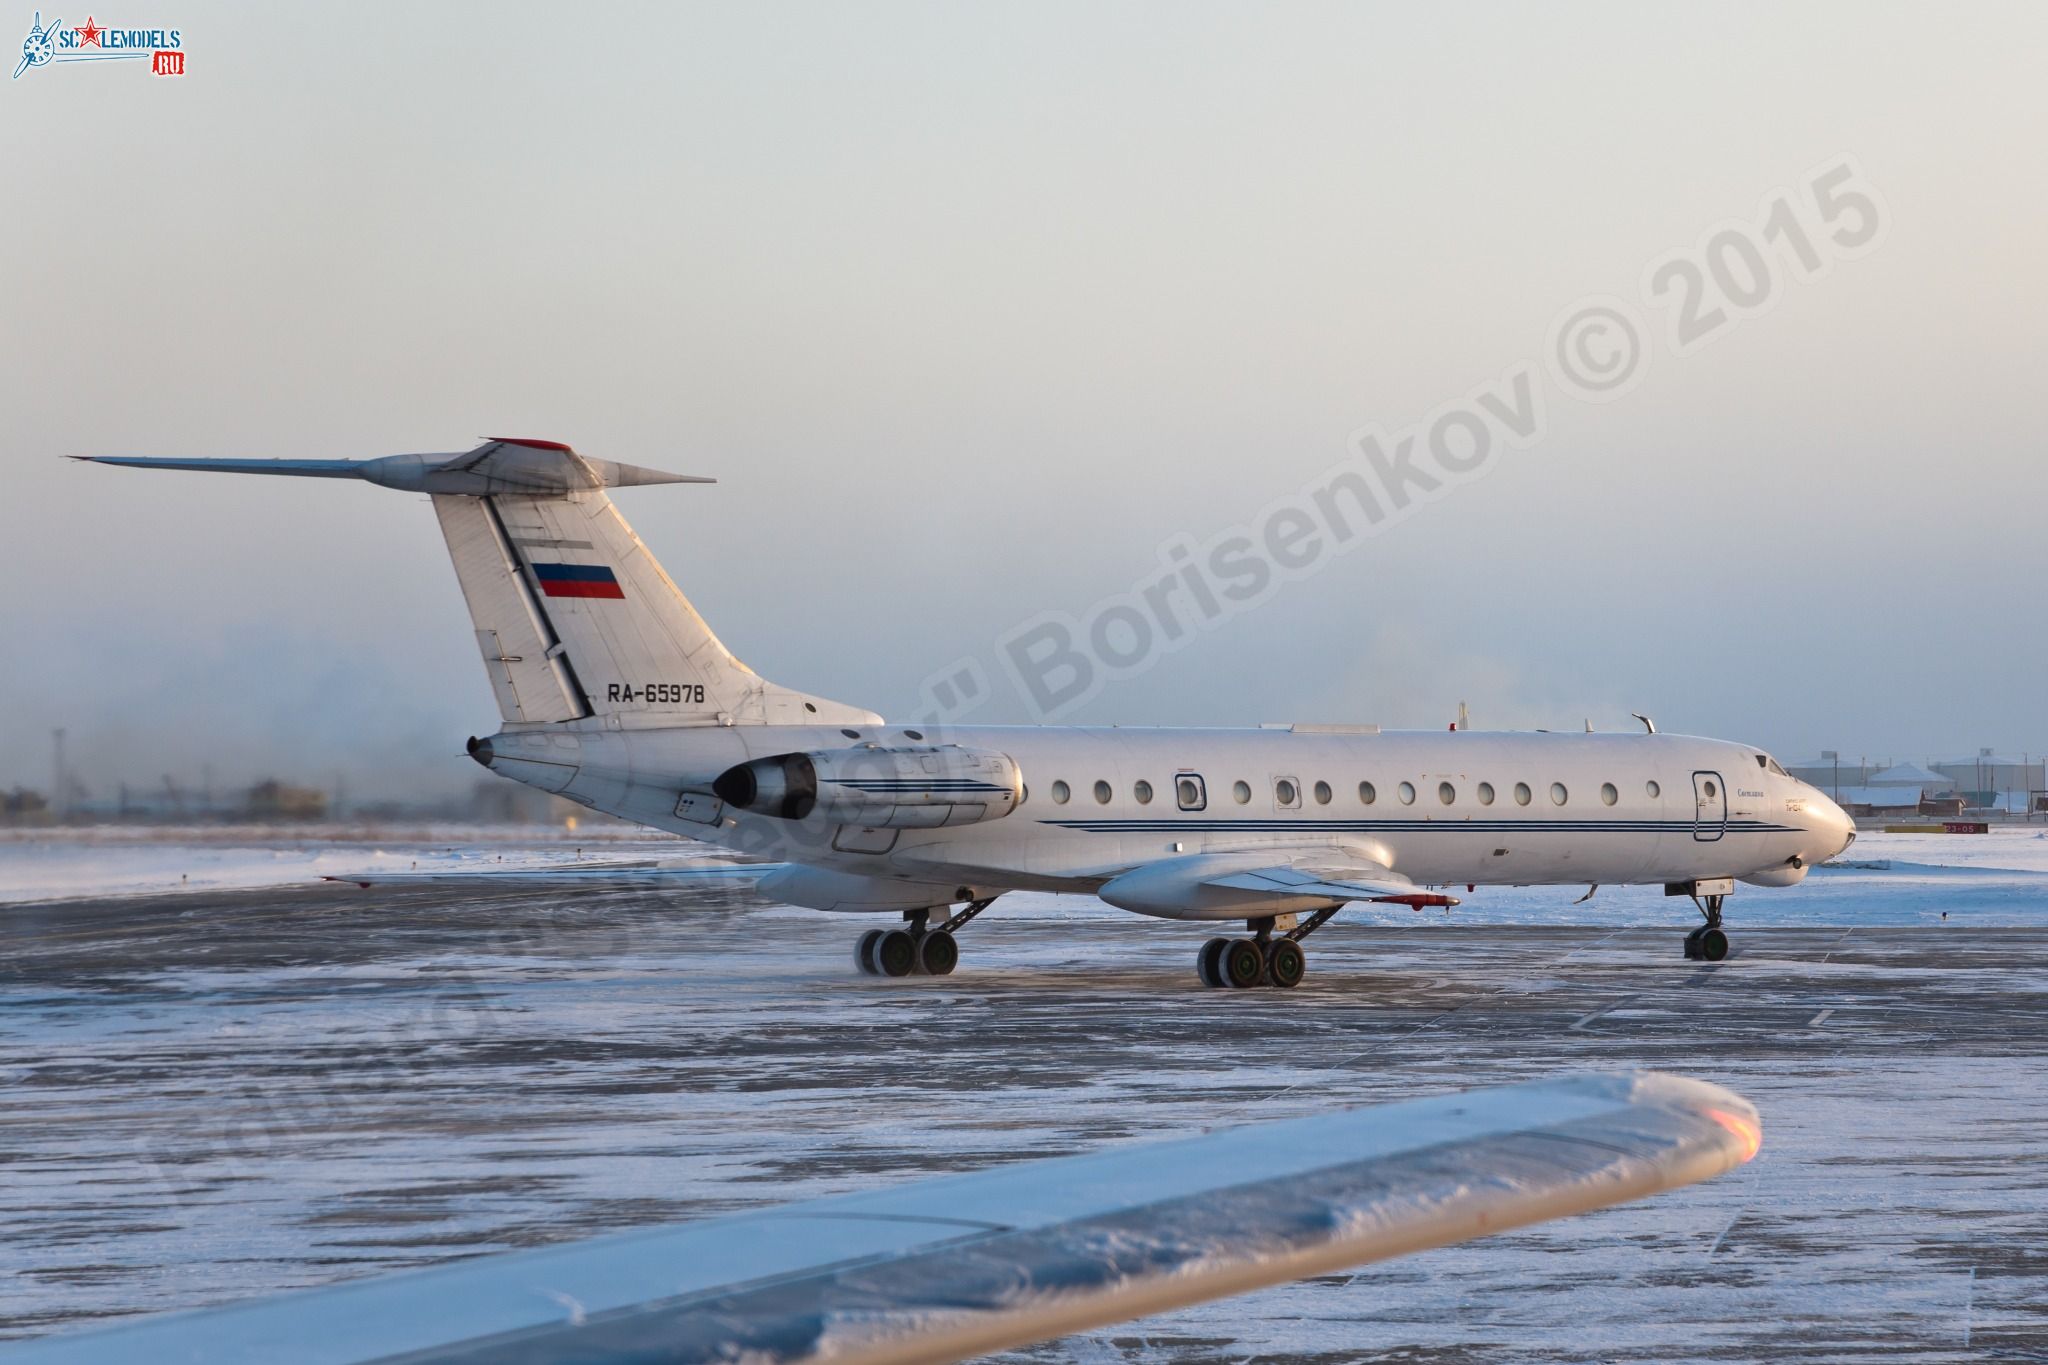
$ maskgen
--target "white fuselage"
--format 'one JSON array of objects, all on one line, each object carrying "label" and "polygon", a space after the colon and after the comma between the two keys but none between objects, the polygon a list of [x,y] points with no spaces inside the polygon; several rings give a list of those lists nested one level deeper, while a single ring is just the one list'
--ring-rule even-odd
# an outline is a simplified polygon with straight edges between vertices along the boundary
[{"label": "white fuselage", "polygon": [[[509,733],[492,738],[495,770],[630,820],[707,840],[746,853],[867,878],[943,886],[982,895],[1015,888],[1088,893],[1127,870],[1180,855],[1336,848],[1425,886],[1662,883],[1731,878],[1785,886],[1850,842],[1852,823],[1824,794],[1782,773],[1755,747],[1676,735],[1374,731],[1333,727],[1218,729],[916,726],[710,726]],[[752,814],[702,796],[717,773],[750,759],[867,744],[949,744],[1011,755],[1022,772],[1026,797],[1009,816],[953,828],[861,830],[816,815],[795,820]],[[1225,917],[1189,908],[1187,918]]]}]

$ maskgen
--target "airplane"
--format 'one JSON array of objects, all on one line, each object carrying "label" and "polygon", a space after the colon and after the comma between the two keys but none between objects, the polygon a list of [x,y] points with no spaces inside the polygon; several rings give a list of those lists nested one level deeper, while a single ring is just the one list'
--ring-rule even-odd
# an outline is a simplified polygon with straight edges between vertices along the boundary
[{"label": "airplane", "polygon": [[1244,935],[1211,937],[1197,953],[1197,976],[1209,988],[1295,987],[1307,971],[1303,942],[1349,904],[1450,908],[1449,886],[1657,884],[1692,901],[1703,921],[1684,940],[1687,958],[1718,963],[1730,952],[1722,910],[1736,883],[1786,887],[1854,842],[1854,824],[1839,806],[1752,745],[1661,733],[1643,716],[1644,733],[1381,732],[1376,726],[1297,724],[1238,729],[889,724],[877,713],[768,682],[731,655],[619,513],[607,489],[714,481],[585,457],[558,441],[493,437],[471,451],[336,461],[73,456],[111,466],[351,479],[430,496],[465,597],[502,723],[466,748],[488,770],[631,822],[720,845],[756,860],[760,893],[804,908],[899,915],[901,927],[867,930],[855,947],[861,971],[893,977],[954,971],[960,931],[1008,890],[1090,894],[1115,907],[1168,920],[1244,923]]},{"label": "airplane", "polygon": [[0,1361],[25,1365],[119,1365],[139,1361],[330,1365],[631,1361],[929,1365],[1019,1347],[1167,1310],[1623,1203],[1723,1174],[1756,1157],[1763,1139],[1760,1118],[1747,1099],[1704,1081],[1654,1072],[1580,1075],[1351,1109],[1061,1157],[452,1263],[1,1346]]}]

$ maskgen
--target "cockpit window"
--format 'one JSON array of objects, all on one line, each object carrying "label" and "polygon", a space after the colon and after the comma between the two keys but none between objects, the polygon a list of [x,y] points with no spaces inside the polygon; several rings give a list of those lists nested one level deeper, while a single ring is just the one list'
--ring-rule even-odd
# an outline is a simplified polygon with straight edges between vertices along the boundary
[{"label": "cockpit window", "polygon": [[1767,771],[1778,775],[1789,776],[1776,760],[1765,755],[1759,753],[1756,757],[1759,766]]}]

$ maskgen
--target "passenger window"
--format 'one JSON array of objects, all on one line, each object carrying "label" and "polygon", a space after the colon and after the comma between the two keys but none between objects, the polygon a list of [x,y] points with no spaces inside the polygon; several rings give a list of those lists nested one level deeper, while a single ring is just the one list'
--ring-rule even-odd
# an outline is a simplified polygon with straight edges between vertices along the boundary
[{"label": "passenger window", "polygon": [[1070,788],[1064,780],[1057,780],[1052,784],[1051,791],[1052,798],[1056,804],[1066,804],[1070,798]]},{"label": "passenger window", "polygon": [[1235,801],[1239,804],[1247,804],[1251,798],[1251,790],[1247,782],[1240,780],[1233,784],[1232,794]]},{"label": "passenger window", "polygon": [[1139,804],[1149,804],[1153,797],[1153,788],[1148,781],[1141,779],[1135,782],[1133,786],[1133,796]]},{"label": "passenger window", "polygon": [[1369,781],[1360,781],[1358,789],[1359,799],[1362,804],[1369,805],[1374,804],[1376,800],[1376,787]]},{"label": "passenger window", "polygon": [[1314,785],[1313,791],[1316,802],[1320,805],[1329,805],[1333,796],[1332,789],[1326,781],[1317,781]]},{"label": "passenger window", "polygon": [[1555,805],[1562,806],[1568,802],[1568,791],[1563,783],[1552,783],[1550,789],[1550,798]]},{"label": "passenger window", "polygon": [[1438,792],[1438,798],[1441,805],[1450,806],[1455,802],[1456,796],[1455,788],[1449,781],[1439,783]]},{"label": "passenger window", "polygon": [[1524,782],[1517,782],[1514,788],[1514,798],[1517,804],[1523,806],[1528,806],[1532,798],[1531,788]]},{"label": "passenger window", "polygon": [[1197,811],[1204,810],[1206,806],[1206,793],[1204,780],[1200,776],[1192,774],[1180,774],[1175,781],[1177,804],[1182,811]]},{"label": "passenger window", "polygon": [[1603,804],[1610,806],[1616,805],[1618,800],[1618,791],[1615,785],[1611,783],[1603,783],[1600,789],[1600,794]]},{"label": "passenger window", "polygon": [[1274,784],[1274,797],[1276,805],[1284,809],[1294,809],[1299,807],[1300,801],[1299,789],[1294,780],[1287,778],[1277,778]]},{"label": "passenger window", "polygon": [[1111,801],[1113,793],[1110,783],[1099,780],[1094,783],[1093,790],[1094,797],[1099,804],[1107,804]]},{"label": "passenger window", "polygon": [[1403,805],[1411,805],[1415,802],[1416,792],[1412,783],[1404,781],[1398,786],[1398,796]]},{"label": "passenger window", "polygon": [[1650,780],[1646,784],[1645,789],[1647,797],[1654,801],[1661,797],[1661,788],[1659,783],[1654,780]]},{"label": "passenger window", "polygon": [[1477,798],[1482,805],[1490,806],[1495,800],[1495,790],[1489,782],[1480,782],[1476,789]]}]

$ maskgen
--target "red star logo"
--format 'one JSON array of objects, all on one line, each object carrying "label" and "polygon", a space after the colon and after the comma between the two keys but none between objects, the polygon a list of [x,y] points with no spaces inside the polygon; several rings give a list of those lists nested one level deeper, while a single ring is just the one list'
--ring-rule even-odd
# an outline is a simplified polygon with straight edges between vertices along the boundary
[{"label": "red star logo", "polygon": [[102,46],[100,39],[103,31],[97,28],[93,17],[89,15],[87,25],[82,27],[74,26],[74,30],[80,37],[80,46]]}]

